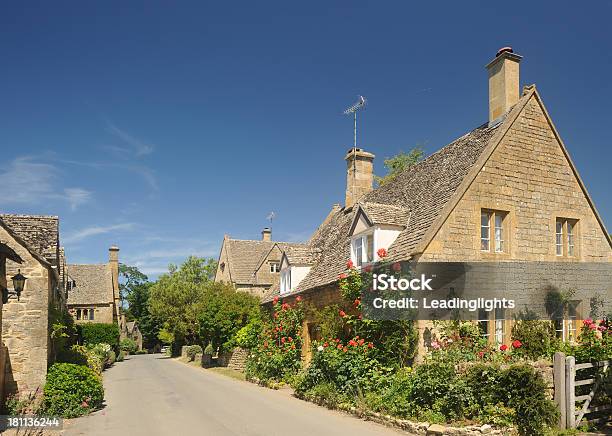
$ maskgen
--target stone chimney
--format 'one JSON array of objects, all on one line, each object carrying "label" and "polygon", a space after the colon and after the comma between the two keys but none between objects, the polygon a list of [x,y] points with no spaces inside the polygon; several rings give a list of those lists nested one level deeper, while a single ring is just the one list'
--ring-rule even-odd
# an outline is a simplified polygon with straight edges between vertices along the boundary
[{"label": "stone chimney", "polygon": [[119,320],[120,300],[119,277],[119,260],[118,258],[119,248],[114,245],[109,248],[109,265],[111,270],[113,290],[113,295],[115,306],[114,311],[115,309],[114,317],[117,323]]},{"label": "stone chimney", "polygon": [[488,71],[489,91],[489,125],[494,124],[498,119],[506,114],[518,101],[520,96],[519,81],[519,66],[522,56],[514,53],[512,47],[503,47],[497,52],[496,56],[486,67]]},{"label": "stone chimney", "polygon": [[345,157],[347,164],[347,180],[345,202],[345,207],[350,208],[362,197],[373,189],[373,165],[374,155],[359,148],[354,149],[350,148]]},{"label": "stone chimney", "polygon": [[262,230],[261,234],[262,236],[261,240],[264,241],[271,241],[272,230],[268,227],[266,227]]}]

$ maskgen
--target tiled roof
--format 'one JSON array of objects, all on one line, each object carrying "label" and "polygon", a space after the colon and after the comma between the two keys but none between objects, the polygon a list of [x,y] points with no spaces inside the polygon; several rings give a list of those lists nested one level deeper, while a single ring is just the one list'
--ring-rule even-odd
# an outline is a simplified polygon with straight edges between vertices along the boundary
[{"label": "tiled roof", "polygon": [[[406,226],[388,250],[389,260],[408,260],[424,237],[475,165],[487,147],[497,142],[495,135],[511,117],[507,116],[504,122],[491,126],[485,123],[452,142],[420,162],[399,174],[391,181],[365,195],[355,207],[349,208],[334,209],[309,240],[309,246],[313,251],[313,266],[306,276],[291,294],[296,294],[335,282],[339,274],[346,270],[346,263],[350,258],[350,228],[357,210],[361,207],[374,224],[389,224]],[[278,289],[271,290],[264,297],[263,302],[270,301],[278,293]],[[530,95],[525,95],[514,108],[524,105]]]},{"label": "tiled roof", "polygon": [[374,202],[364,202],[359,204],[359,207],[361,207],[373,224],[384,224],[400,226],[407,226],[410,214],[410,210],[404,207]]},{"label": "tiled roof", "polygon": [[254,272],[260,263],[263,256],[268,253],[275,243],[274,241],[225,239],[229,267],[231,271],[232,281],[239,284],[250,284],[252,280]]},{"label": "tiled roof", "polygon": [[71,305],[78,304],[109,304],[114,303],[111,267],[107,264],[69,264],[67,267],[67,272],[71,279],[75,280],[76,286],[69,291],[67,303]]},{"label": "tiled roof", "polygon": [[5,224],[31,248],[44,257],[52,266],[59,266],[59,218],[55,216],[21,215],[9,214],[1,214],[0,217]]},{"label": "tiled roof", "polygon": [[316,252],[313,247],[306,244],[292,244],[292,245],[281,248],[287,257],[290,264],[295,265],[311,265],[314,261]]}]

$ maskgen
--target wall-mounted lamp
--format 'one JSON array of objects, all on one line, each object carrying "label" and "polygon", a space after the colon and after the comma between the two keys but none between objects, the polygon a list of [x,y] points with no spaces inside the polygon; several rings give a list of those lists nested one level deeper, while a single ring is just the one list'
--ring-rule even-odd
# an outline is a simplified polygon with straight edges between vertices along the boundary
[{"label": "wall-mounted lamp", "polygon": [[2,298],[3,304],[7,304],[9,299],[12,297],[16,297],[18,301],[22,292],[24,288],[27,277],[23,276],[20,272],[18,269],[18,273],[11,278],[13,282],[13,291],[6,288],[2,288]]}]

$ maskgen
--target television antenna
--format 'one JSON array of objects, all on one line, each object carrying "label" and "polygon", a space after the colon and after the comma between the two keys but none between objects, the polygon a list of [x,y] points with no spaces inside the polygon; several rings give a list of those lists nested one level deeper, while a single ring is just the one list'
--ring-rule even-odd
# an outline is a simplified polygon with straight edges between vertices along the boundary
[{"label": "television antenna", "polygon": [[273,211],[271,211],[268,215],[266,219],[270,221],[270,228],[272,231],[272,227],[273,221],[276,216],[275,212]]},{"label": "television antenna", "polygon": [[354,142],[353,146],[354,152],[357,147],[357,112],[365,107],[367,100],[363,96],[359,95],[358,97],[358,101],[348,108],[343,112],[346,116],[347,115],[353,114],[354,122]]}]

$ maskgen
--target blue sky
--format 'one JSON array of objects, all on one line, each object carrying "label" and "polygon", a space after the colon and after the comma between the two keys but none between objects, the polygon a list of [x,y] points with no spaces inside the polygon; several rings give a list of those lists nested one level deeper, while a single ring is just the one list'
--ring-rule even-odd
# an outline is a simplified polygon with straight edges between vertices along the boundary
[{"label": "blue sky", "polygon": [[150,2],[57,2],[5,3],[0,17],[2,66],[0,70],[0,174],[3,188],[0,211],[59,215],[69,263],[105,262],[109,244],[119,244],[121,259],[154,276],[190,254],[216,257],[224,232],[238,238],[258,239],[268,213],[275,210],[274,240],[305,240],[336,202],[343,202],[345,179],[343,155],[352,142],[352,121],[341,113],[361,93],[370,100],[360,122],[360,145],[377,155],[376,170],[380,175],[384,158],[420,144],[429,154],[488,119],[486,65],[501,46],[510,45],[523,56],[520,82],[536,84],[608,228],[612,214],[609,167],[612,156],[609,132],[612,100],[611,3],[601,2],[587,9],[570,2],[555,2],[555,8],[536,2],[493,4],[489,2]]}]

